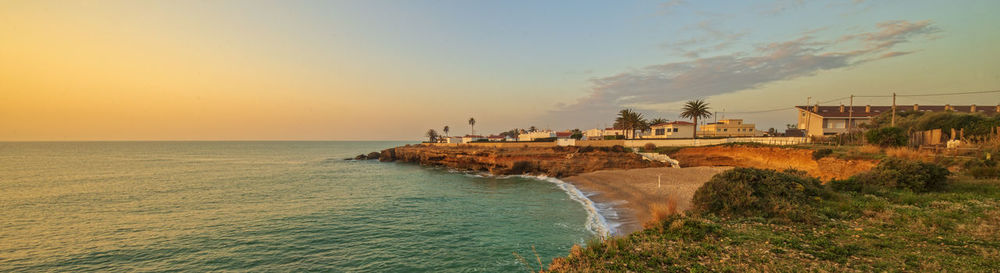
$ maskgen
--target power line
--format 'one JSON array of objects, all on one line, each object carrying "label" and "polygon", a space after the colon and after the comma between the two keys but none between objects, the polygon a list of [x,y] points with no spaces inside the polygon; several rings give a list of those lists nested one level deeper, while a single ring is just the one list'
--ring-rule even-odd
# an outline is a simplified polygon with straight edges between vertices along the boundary
[{"label": "power line", "polygon": [[[905,95],[897,94],[897,97],[916,97],[937,96],[960,95],[978,94],[995,93],[1000,93],[1000,90],[989,90],[985,91],[969,91],[965,92],[943,93],[915,94],[909,95]],[[781,108],[765,110],[752,111],[732,112],[725,112],[731,114],[751,114],[771,112],[789,110],[797,108],[795,107],[785,107]],[[891,95],[855,95],[854,98],[887,98],[892,97]],[[848,96],[819,102],[815,104],[821,104],[830,102],[837,101],[849,98]]]},{"label": "power line", "polygon": [[903,97],[913,97],[934,96],[956,95],[978,94],[992,93],[996,93],[1000,92],[1000,90],[990,90],[988,91],[973,91],[965,92],[947,93],[925,94],[903,95],[898,95],[896,96]]}]

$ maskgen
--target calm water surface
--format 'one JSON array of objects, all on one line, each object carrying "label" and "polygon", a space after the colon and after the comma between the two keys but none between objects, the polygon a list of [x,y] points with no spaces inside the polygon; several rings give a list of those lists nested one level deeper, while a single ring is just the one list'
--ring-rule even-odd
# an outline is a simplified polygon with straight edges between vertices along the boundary
[{"label": "calm water surface", "polygon": [[346,157],[404,144],[396,142],[59,142],[51,143],[0,143],[0,272],[25,271],[194,271],[455,272],[506,272],[524,270],[511,253],[516,251],[533,261],[531,246],[535,246],[546,264],[552,257],[565,256],[572,245],[595,237],[585,226],[587,211],[555,184],[525,177],[488,178],[407,164],[370,161],[342,161]]}]

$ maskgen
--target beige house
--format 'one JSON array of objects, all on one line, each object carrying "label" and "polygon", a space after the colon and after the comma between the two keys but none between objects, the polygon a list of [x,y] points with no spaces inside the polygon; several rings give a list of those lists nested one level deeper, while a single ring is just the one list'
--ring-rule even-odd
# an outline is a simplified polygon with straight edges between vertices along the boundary
[{"label": "beige house", "polygon": [[583,131],[584,139],[589,140],[598,140],[603,139],[604,131],[605,130],[594,128]]},{"label": "beige house", "polygon": [[[834,135],[847,132],[849,128],[857,131],[858,125],[870,123],[872,118],[883,113],[892,112],[892,106],[873,106],[869,105],[852,107],[843,105],[837,106],[826,106],[815,105],[811,106],[797,106],[797,128],[807,131],[808,136],[815,136]],[[968,105],[962,106],[940,105],[896,105],[896,112],[910,111],[931,112],[951,111],[958,112],[994,114],[1000,112],[1000,105],[994,106],[984,106]]]},{"label": "beige house", "polygon": [[661,123],[650,126],[650,134],[643,136],[643,138],[690,138],[693,136],[694,128],[694,124],[689,122],[681,121],[672,121],[674,122]]},{"label": "beige house", "polygon": [[708,123],[699,127],[698,135],[701,137],[748,137],[757,136],[758,134],[755,128],[755,124],[749,123],[743,123],[743,119],[724,119],[717,122]]}]

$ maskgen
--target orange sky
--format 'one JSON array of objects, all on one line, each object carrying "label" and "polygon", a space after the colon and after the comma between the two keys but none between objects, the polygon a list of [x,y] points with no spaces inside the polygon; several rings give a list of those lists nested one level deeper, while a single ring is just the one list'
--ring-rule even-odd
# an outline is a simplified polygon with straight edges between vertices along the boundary
[{"label": "orange sky", "polygon": [[[422,10],[418,7],[385,7],[360,3],[288,4],[252,2],[7,1],[0,4],[0,128],[0,140],[238,140],[419,139],[427,129],[450,125],[457,134],[465,133],[470,115],[478,119],[477,131],[496,132],[512,128],[533,126],[563,129],[605,126],[612,119],[551,117],[549,111],[591,95],[593,80],[665,62],[689,62],[664,46],[686,31],[695,36],[712,32],[691,28],[708,19],[642,14],[642,5],[550,14],[521,14],[522,19],[492,18],[491,7],[474,6],[469,15],[465,9]],[[1000,89],[1000,60],[990,47],[1000,40],[989,24],[997,19],[922,9],[910,11],[913,22],[932,21],[938,37],[911,38],[892,50],[913,52],[904,56],[767,82],[743,90],[706,95],[719,110],[740,111],[767,109],[804,103],[806,96],[837,98],[848,90],[881,94],[894,90],[970,91]],[[735,46],[706,55],[742,54],[766,43],[791,40],[810,28],[838,24],[836,17],[792,30],[762,27],[757,32],[736,27]],[[651,116],[671,114],[678,101],[617,106],[640,108]],[[878,31],[877,23],[890,19],[912,19],[875,14],[856,19],[859,32]],[[782,113],[743,117],[770,126],[787,123]],[[634,25],[676,21],[678,31],[667,33]],[[997,96],[953,98],[954,103],[998,104]],[[570,20],[598,15],[616,19],[600,25]],[[831,41],[845,32],[826,33]],[[574,35],[559,38],[562,29]]]}]

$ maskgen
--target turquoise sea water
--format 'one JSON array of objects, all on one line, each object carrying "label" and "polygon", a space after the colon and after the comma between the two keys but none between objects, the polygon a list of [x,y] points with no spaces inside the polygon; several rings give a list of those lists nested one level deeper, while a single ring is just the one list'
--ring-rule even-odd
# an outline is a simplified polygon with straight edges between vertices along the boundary
[{"label": "turquoise sea water", "polygon": [[556,183],[521,177],[484,177],[402,163],[382,163],[375,161],[342,161],[345,157],[405,144],[395,142],[56,142],[52,143],[0,143],[0,272],[45,271],[185,271],[288,272],[311,271],[334,272],[507,272],[524,270],[511,253],[516,251],[533,261],[531,246],[535,246],[546,265],[552,257],[567,255],[570,247],[596,236],[586,227],[588,212]]}]

